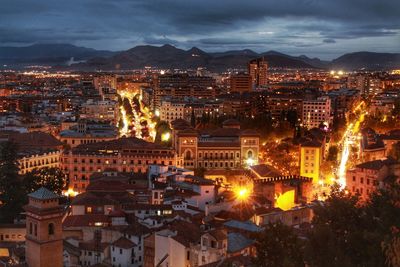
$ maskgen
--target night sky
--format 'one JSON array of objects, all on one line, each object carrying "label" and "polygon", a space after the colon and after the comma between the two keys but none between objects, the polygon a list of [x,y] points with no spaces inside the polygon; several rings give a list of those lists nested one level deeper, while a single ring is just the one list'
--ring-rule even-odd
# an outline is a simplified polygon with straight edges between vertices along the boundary
[{"label": "night sky", "polygon": [[362,51],[391,52],[400,52],[400,0],[268,0],[204,0],[200,1],[182,0],[145,0],[141,1],[123,0],[4,0],[0,2],[0,46],[23,46],[35,43],[69,43],[98,49],[121,50],[142,44],[160,45],[167,43],[186,49],[196,46],[207,51],[221,51],[248,48],[259,52],[273,50],[296,55],[304,54],[329,59],[333,58],[347,52]]}]

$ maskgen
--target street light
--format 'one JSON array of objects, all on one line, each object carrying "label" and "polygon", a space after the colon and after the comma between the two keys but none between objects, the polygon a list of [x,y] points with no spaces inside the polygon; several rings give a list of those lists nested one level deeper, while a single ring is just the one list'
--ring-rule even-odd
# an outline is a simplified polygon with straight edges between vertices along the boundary
[{"label": "street light", "polygon": [[161,139],[164,143],[165,142],[169,141],[170,137],[171,137],[169,132],[167,132],[161,135]]},{"label": "street light", "polygon": [[243,207],[244,202],[248,199],[250,192],[247,187],[238,187],[234,189],[234,194],[235,192],[236,197],[240,202],[240,219],[242,219]]},{"label": "street light", "polygon": [[235,192],[237,199],[241,200],[242,201],[246,200],[248,198],[249,194],[249,193],[248,189],[244,187],[241,187],[237,189],[236,188]]}]

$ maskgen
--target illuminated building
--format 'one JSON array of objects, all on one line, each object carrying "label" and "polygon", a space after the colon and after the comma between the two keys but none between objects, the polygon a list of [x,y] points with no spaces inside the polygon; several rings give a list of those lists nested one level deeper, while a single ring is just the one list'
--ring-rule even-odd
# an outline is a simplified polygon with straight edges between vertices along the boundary
[{"label": "illuminated building", "polygon": [[361,140],[360,149],[361,157],[362,161],[370,161],[380,159],[385,157],[387,152],[384,141],[383,141],[382,137],[377,134],[373,129],[369,128],[366,128],[362,130],[362,136]]},{"label": "illuminated building", "polygon": [[25,174],[35,169],[58,167],[60,166],[60,157],[62,150],[62,143],[53,136],[49,134],[43,132],[39,132],[21,133],[9,131],[9,132],[3,134],[5,139],[17,143],[18,152],[19,174]]},{"label": "illuminated building", "polygon": [[109,98],[106,96],[112,92],[116,92],[117,86],[117,79],[115,75],[101,75],[99,76],[94,77],[93,82],[95,89],[98,91],[99,95],[103,97],[103,99]]},{"label": "illuminated building", "polygon": [[[226,231],[218,229],[203,231],[195,224],[183,221],[177,221],[169,227],[155,232],[154,241],[154,257],[151,265],[147,266],[156,266],[165,267],[170,266],[179,267],[208,265],[208,264],[217,262],[226,257],[228,245],[227,235]],[[171,251],[173,251],[173,256],[168,256]]]},{"label": "illuminated building", "polygon": [[323,156],[322,144],[316,141],[308,141],[301,144],[300,149],[300,176],[312,178],[313,183],[318,183],[320,176],[320,168]]},{"label": "illuminated building", "polygon": [[[284,204],[291,207],[303,203],[309,202],[312,198],[312,178],[305,176],[292,175],[284,176],[278,170],[271,166],[264,164],[250,166],[247,176],[252,179],[253,194],[257,196],[261,196],[265,198],[275,207],[283,208],[279,204]],[[278,203],[279,196],[281,199]]]},{"label": "illuminated building", "polygon": [[349,191],[354,194],[359,194],[362,200],[368,199],[370,194],[375,191],[384,186],[384,180],[389,176],[394,174],[394,169],[400,165],[394,160],[389,158],[382,160],[375,160],[362,163],[357,165],[353,168],[347,171],[346,176],[346,186]]},{"label": "illuminated building", "polygon": [[29,203],[24,208],[27,216],[26,223],[27,232],[26,239],[26,262],[31,267],[63,267],[63,245],[62,222],[62,218],[64,214],[64,210],[63,206],[59,205],[59,197],[52,192],[42,187],[38,190],[28,195],[29,199]]},{"label": "illuminated building", "polygon": [[181,122],[179,121],[172,124],[173,128],[173,143],[179,156],[183,157],[184,167],[191,169],[199,168],[214,169],[227,169],[225,168],[236,169],[245,166],[251,161],[255,164],[258,162],[259,144],[259,134],[252,130],[240,130],[240,124],[235,120],[228,120],[223,123],[223,128],[210,130],[198,131],[191,129],[185,121]]},{"label": "illuminated building", "polygon": [[166,121],[170,123],[175,120],[182,119],[190,123],[194,120],[195,124],[201,117],[205,115],[209,115],[211,117],[219,117],[223,112],[223,108],[222,101],[216,101],[196,99],[186,101],[168,98],[163,98],[162,103],[159,110],[158,109],[160,120]]},{"label": "illuminated building", "polygon": [[244,73],[240,74],[232,75],[230,78],[230,93],[239,92],[239,93],[248,92],[252,90],[252,77],[248,74],[242,74]]},{"label": "illuminated building", "polygon": [[119,109],[117,101],[110,100],[96,101],[89,99],[86,103],[82,104],[80,112],[80,118],[83,119],[97,121],[101,121],[105,122],[107,121],[113,123],[115,126],[119,120]]},{"label": "illuminated building", "polygon": [[25,154],[23,157],[18,159],[19,166],[20,170],[19,173],[21,174],[25,174],[34,170],[34,169],[49,168],[57,168],[60,166],[60,162],[61,150],[50,150],[46,152],[41,152]]},{"label": "illuminated building", "polygon": [[161,101],[161,104],[159,109],[160,119],[167,122],[171,123],[173,121],[177,119],[183,119],[185,114],[185,102],[181,101]]},{"label": "illuminated building", "polygon": [[145,173],[150,164],[156,164],[180,166],[182,162],[177,156],[173,149],[165,147],[133,137],[95,143],[83,144],[63,153],[61,167],[68,175],[70,182],[70,188],[77,192],[83,192],[89,183],[89,179],[92,174],[96,172],[101,172],[107,170],[114,170],[118,172],[131,172],[136,173],[138,172]]},{"label": "illuminated building", "polygon": [[285,211],[278,208],[272,209],[261,209],[257,210],[251,220],[258,226],[263,226],[267,225],[271,223],[274,224],[280,222],[288,226],[298,226],[305,223],[311,223],[314,214],[313,209],[314,208],[312,204],[309,204],[304,206],[298,207],[291,209]]},{"label": "illuminated building", "polygon": [[331,109],[331,101],[329,97],[321,97],[315,100],[304,100],[303,103],[302,119],[303,125],[307,127],[308,129],[312,128],[317,127],[322,123],[326,125],[326,126],[330,126],[332,122]]},{"label": "illuminated building", "polygon": [[251,77],[251,80],[253,88],[263,87],[267,85],[268,83],[267,75],[268,69],[268,63],[263,59],[265,58],[258,58],[260,59],[255,59],[250,61],[248,65],[248,72]]},{"label": "illuminated building", "polygon": [[111,125],[108,123],[95,122],[91,121],[81,120],[68,129],[63,130],[59,133],[59,137],[60,141],[72,148],[77,146],[81,144],[86,144],[113,140],[118,138],[118,132],[115,126]]},{"label": "illuminated building", "polygon": [[185,97],[204,98],[214,99],[218,94],[218,89],[215,81],[212,77],[190,76],[186,74],[166,74],[162,75],[158,75],[154,80],[153,87],[153,105],[154,109],[158,110],[161,104],[161,100],[165,97],[173,97],[179,99],[184,99]]}]

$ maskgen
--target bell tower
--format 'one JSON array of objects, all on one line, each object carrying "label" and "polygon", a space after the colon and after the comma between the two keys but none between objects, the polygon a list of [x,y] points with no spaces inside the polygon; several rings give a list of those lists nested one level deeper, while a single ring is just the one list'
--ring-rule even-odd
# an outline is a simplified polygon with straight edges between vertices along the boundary
[{"label": "bell tower", "polygon": [[24,208],[26,212],[26,260],[29,267],[63,267],[63,248],[62,227],[63,207],[59,203],[59,196],[43,187],[38,190],[28,195],[29,199],[29,203]]}]

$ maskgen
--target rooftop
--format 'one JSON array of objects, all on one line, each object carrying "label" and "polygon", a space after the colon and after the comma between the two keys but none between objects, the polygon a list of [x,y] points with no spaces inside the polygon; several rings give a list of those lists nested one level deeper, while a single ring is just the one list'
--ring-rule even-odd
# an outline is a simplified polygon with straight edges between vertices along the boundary
[{"label": "rooftop", "polygon": [[42,187],[36,191],[29,194],[28,195],[29,197],[42,200],[57,199],[59,198],[59,196],[53,192],[44,187]]}]

